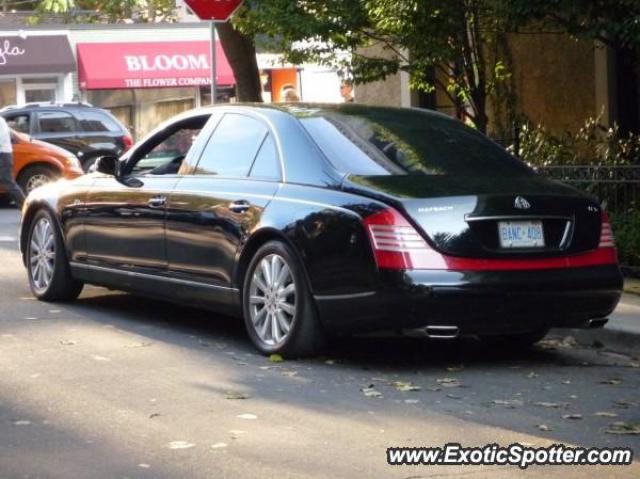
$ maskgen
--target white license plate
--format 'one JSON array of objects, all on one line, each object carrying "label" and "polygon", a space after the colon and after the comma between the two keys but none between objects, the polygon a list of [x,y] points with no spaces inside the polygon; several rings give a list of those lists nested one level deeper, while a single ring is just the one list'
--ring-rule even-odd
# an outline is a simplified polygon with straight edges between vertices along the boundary
[{"label": "white license plate", "polygon": [[498,226],[500,241],[501,248],[532,248],[545,247],[542,221],[513,221],[511,222],[499,222]]}]

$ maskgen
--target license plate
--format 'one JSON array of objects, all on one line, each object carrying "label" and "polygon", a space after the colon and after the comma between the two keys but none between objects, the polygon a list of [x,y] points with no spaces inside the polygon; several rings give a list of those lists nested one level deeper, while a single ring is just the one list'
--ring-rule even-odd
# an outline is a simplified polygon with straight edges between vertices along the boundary
[{"label": "license plate", "polygon": [[514,221],[510,222],[499,222],[498,225],[501,248],[536,248],[545,246],[542,221]]}]

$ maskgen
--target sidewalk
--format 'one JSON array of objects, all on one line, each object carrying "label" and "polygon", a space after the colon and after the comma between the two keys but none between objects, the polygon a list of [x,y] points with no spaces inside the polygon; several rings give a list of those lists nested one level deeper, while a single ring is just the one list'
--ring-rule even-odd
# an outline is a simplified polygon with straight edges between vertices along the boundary
[{"label": "sidewalk", "polygon": [[624,287],[624,291],[628,293],[632,293],[638,295],[640,295],[640,281],[639,279],[629,278],[625,278]]},{"label": "sidewalk", "polygon": [[603,328],[590,330],[572,329],[555,329],[550,333],[565,336],[572,336],[581,344],[587,345],[602,344],[606,350],[636,354],[640,354],[640,295],[625,293],[614,313],[610,315],[608,324]]}]

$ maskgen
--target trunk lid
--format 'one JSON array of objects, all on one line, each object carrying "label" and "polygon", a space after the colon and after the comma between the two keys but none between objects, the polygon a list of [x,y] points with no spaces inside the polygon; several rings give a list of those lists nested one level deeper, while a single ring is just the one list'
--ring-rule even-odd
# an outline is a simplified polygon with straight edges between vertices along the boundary
[{"label": "trunk lid", "polygon": [[[533,257],[549,257],[575,254],[597,249],[600,239],[601,209],[595,200],[573,188],[535,175],[525,175],[511,178],[465,177],[441,175],[390,175],[386,176],[348,176],[342,185],[345,190],[380,200],[401,211],[432,247],[447,255],[476,258]],[[511,242],[509,236],[514,229],[522,230],[524,235],[541,235],[540,240],[530,244],[518,238]]]}]

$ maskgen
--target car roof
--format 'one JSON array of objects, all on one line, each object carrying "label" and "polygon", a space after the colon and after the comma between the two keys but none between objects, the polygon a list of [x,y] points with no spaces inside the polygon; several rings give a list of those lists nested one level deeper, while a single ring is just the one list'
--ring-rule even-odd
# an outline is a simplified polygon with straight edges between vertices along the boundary
[{"label": "car roof", "polygon": [[375,113],[382,114],[388,114],[393,113],[403,115],[416,114],[426,117],[456,121],[456,120],[445,114],[432,110],[417,108],[374,106],[352,103],[274,103],[270,104],[260,103],[225,103],[216,105],[206,106],[186,111],[171,119],[180,118],[184,119],[194,116],[213,113],[220,110],[231,111],[251,111],[268,116],[285,114],[300,119],[308,117],[323,116],[330,114],[362,115]]},{"label": "car roof", "polygon": [[95,110],[106,111],[101,108],[85,103],[43,103],[31,104],[30,103],[20,106],[14,105],[5,107],[0,110],[0,113],[28,111],[46,109],[75,110]]}]

